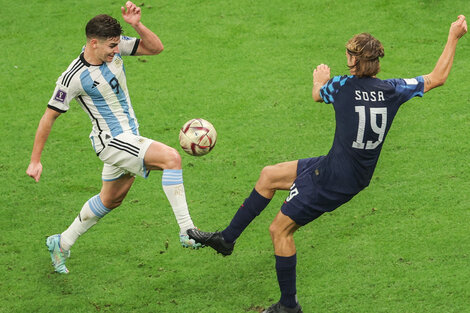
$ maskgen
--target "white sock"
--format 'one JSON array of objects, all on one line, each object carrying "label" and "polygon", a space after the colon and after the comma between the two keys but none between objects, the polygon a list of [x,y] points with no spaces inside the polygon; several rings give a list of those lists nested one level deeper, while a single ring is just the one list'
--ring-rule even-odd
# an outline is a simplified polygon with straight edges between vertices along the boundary
[{"label": "white sock", "polygon": [[71,247],[79,237],[98,222],[98,220],[111,211],[104,206],[98,194],[87,201],[83,206],[79,214],[68,228],[61,235],[61,239],[60,244],[62,249],[66,250],[70,250]]},{"label": "white sock", "polygon": [[182,170],[167,169],[163,170],[162,181],[162,186],[165,193],[169,201],[172,208],[177,221],[180,228],[180,235],[186,235],[187,229],[194,228],[194,225],[190,216],[186,200],[185,192],[183,182],[182,174]]}]

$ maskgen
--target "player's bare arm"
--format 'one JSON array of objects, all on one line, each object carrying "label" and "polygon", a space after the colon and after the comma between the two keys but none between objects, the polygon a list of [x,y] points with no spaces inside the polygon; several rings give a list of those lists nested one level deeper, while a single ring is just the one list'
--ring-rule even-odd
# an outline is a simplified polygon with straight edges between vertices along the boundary
[{"label": "player's bare arm", "polygon": [[29,176],[33,178],[37,182],[39,181],[42,171],[42,165],[40,161],[42,152],[53,125],[60,113],[54,110],[47,108],[39,123],[36,133],[30,163],[26,172]]},{"label": "player's bare arm", "polygon": [[330,78],[330,69],[327,65],[323,64],[320,64],[314,69],[313,74],[313,82],[312,95],[313,99],[317,102],[323,102],[323,101],[320,95],[320,91],[321,87],[327,83]]},{"label": "player's bare arm", "polygon": [[458,41],[467,31],[467,25],[466,21],[465,16],[459,15],[457,20],[451,24],[450,28],[447,42],[445,47],[440,57],[433,70],[430,74],[423,76],[424,80],[424,93],[432,89],[440,86],[444,84],[450,72],[455,54],[456,48]]},{"label": "player's bare arm", "polygon": [[136,31],[139,35],[141,39],[135,55],[154,55],[158,54],[163,51],[164,47],[161,41],[157,35],[141,23],[141,8],[137,6],[131,1],[127,1],[125,7],[121,7],[122,16],[125,22],[132,26]]}]

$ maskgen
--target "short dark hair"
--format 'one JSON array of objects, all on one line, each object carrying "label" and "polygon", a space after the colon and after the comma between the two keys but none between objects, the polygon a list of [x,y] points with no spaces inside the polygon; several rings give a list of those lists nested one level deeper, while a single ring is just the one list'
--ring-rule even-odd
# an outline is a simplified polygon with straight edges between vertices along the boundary
[{"label": "short dark hair", "polygon": [[359,77],[370,76],[375,76],[380,70],[380,65],[379,58],[384,57],[384,49],[381,42],[368,33],[362,33],[354,36],[348,41],[346,45],[347,53],[352,56],[355,56],[356,60],[355,64],[349,67],[354,70],[355,75]]},{"label": "short dark hair", "polygon": [[105,39],[119,37],[122,33],[122,28],[119,22],[114,18],[108,15],[104,14],[100,14],[91,19],[87,24],[85,29],[86,35],[88,39],[94,38]]}]

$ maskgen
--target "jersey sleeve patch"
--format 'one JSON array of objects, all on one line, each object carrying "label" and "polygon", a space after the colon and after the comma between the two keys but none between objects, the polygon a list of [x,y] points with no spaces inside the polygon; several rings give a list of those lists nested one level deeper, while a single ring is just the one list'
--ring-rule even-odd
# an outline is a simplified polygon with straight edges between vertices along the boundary
[{"label": "jersey sleeve patch", "polygon": [[59,102],[64,103],[66,98],[67,94],[66,92],[60,89],[58,89],[55,95],[54,100]]},{"label": "jersey sleeve patch", "polygon": [[408,85],[417,85],[418,83],[418,82],[416,78],[413,78],[409,79],[404,79],[405,83]]},{"label": "jersey sleeve patch", "polygon": [[424,79],[422,75],[417,77],[413,78],[402,79],[404,78],[396,79],[388,79],[383,81],[394,87],[395,92],[399,99],[398,101],[400,105],[405,102],[416,96],[421,97],[424,95]]},{"label": "jersey sleeve patch", "polygon": [[406,101],[414,97],[419,96],[417,97],[422,97],[424,93],[424,80],[422,76],[418,76],[420,77],[399,80],[399,82],[396,87],[396,91],[400,93],[404,98],[405,96]]}]

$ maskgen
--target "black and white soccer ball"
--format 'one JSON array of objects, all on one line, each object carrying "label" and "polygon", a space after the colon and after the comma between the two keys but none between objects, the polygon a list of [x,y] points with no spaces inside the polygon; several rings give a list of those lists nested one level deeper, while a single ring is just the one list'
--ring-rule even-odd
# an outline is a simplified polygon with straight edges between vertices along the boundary
[{"label": "black and white soccer ball", "polygon": [[214,147],[216,143],[217,137],[217,133],[214,127],[211,123],[206,120],[200,118],[196,118],[190,120],[184,124],[182,128],[180,129],[179,138],[180,145],[184,151],[191,155],[196,156],[201,156],[206,154],[210,152]]}]

